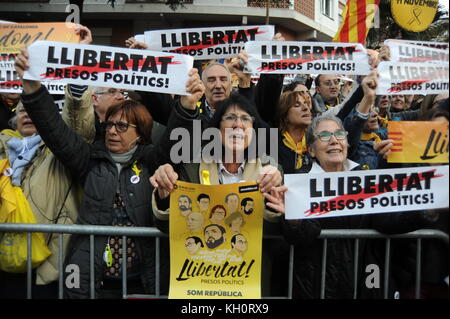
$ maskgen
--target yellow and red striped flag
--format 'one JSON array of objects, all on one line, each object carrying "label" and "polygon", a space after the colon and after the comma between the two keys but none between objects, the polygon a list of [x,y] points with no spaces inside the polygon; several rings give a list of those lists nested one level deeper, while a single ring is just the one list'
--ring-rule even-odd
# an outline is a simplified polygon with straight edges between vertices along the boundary
[{"label": "yellow and red striped flag", "polygon": [[339,42],[360,43],[364,45],[369,30],[372,25],[376,11],[377,11],[380,0],[348,0],[343,13],[343,23],[333,39],[333,42]]}]

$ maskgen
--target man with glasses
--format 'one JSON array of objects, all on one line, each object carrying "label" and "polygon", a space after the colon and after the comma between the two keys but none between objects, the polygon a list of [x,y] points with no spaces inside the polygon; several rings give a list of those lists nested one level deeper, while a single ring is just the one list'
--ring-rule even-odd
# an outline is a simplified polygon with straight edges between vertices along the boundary
[{"label": "man with glasses", "polygon": [[339,75],[329,75],[319,74],[315,79],[315,88],[316,92],[313,97],[317,111],[319,114],[324,112],[331,108],[336,106],[341,103],[342,98],[340,94],[340,90],[341,80]]},{"label": "man with glasses", "polygon": [[102,87],[96,87],[93,89],[92,100],[94,107],[96,113],[99,118],[100,122],[104,122],[106,113],[109,108],[116,105],[121,103],[128,98],[128,92],[121,89],[110,88]]},{"label": "man with glasses", "polygon": [[[103,136],[103,130],[100,124],[104,122],[106,113],[110,107],[120,104],[128,98],[128,92],[121,89],[110,88],[106,87],[91,87],[80,85],[69,84],[66,88],[65,100],[65,104],[69,105],[73,109],[78,110],[77,113],[68,114],[63,109],[63,119],[80,135],[84,137],[87,141],[92,142],[102,136]],[[92,109],[94,109],[94,118],[92,115]]]}]

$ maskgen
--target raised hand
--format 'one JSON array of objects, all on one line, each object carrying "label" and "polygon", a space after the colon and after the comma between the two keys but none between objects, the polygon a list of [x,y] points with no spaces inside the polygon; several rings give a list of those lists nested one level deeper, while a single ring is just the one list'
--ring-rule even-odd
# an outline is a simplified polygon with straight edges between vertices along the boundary
[{"label": "raised hand", "polygon": [[92,39],[92,34],[89,28],[80,24],[76,24],[75,33],[80,36],[79,43],[82,44],[91,44],[93,40]]},{"label": "raised hand", "polygon": [[175,184],[178,179],[178,175],[170,164],[166,164],[161,166],[157,169],[152,177],[150,177],[150,184],[157,189],[159,198],[164,199],[170,195],[170,193],[173,189]]},{"label": "raised hand", "polygon": [[273,188],[271,187],[276,187],[281,185],[282,181],[282,177],[280,172],[277,167],[271,165],[267,165],[263,167],[262,168],[258,178],[256,182],[259,184],[261,192],[267,192]]},{"label": "raised hand", "polygon": [[126,47],[133,49],[148,49],[148,45],[142,42],[137,41],[134,37],[129,37],[125,42]]},{"label": "raised hand", "polygon": [[189,72],[189,78],[186,84],[186,90],[190,95],[181,96],[180,101],[183,107],[187,109],[195,110],[197,103],[203,95],[205,91],[205,87],[200,77],[196,68],[192,68]]},{"label": "raised hand", "polygon": [[25,48],[21,50],[21,53],[16,56],[15,63],[15,68],[17,73],[23,84],[23,90],[25,94],[30,94],[35,92],[40,88],[41,84],[39,81],[27,80],[23,79],[23,76],[25,72],[29,67],[29,55],[28,50]]}]

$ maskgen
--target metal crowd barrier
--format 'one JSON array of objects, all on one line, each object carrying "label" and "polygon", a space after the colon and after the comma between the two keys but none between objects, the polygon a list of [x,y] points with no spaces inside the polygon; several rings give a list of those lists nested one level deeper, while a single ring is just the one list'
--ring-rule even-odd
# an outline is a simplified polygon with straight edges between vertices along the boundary
[{"label": "metal crowd barrier", "polygon": [[[26,232],[28,245],[27,254],[27,298],[32,299],[31,289],[32,285],[31,241],[33,232],[46,233],[59,233],[59,247],[63,246],[63,234],[74,234],[89,235],[90,239],[90,298],[95,300],[94,255],[94,239],[96,235],[122,236],[123,253],[122,264],[122,295],[124,299],[132,297],[139,298],[168,298],[160,294],[160,238],[168,236],[154,227],[122,227],[89,225],[19,224],[8,223],[0,225],[0,233]],[[354,299],[357,299],[358,251],[360,239],[385,239],[384,297],[388,298],[388,288],[391,239],[416,239],[417,243],[416,256],[416,299],[420,299],[421,266],[421,239],[438,239],[449,245],[449,236],[441,231],[428,229],[424,229],[404,234],[386,235],[370,229],[334,229],[332,230],[323,230],[318,238],[323,240],[321,281],[320,298],[325,299],[327,248],[329,239],[354,239],[355,258],[354,263]],[[136,237],[155,237],[156,251],[155,256],[156,260],[155,295],[127,295],[127,289],[126,270],[127,236]],[[275,297],[266,297],[270,299],[292,299],[294,258],[294,246],[290,246],[289,260],[288,291],[287,296]],[[60,248],[58,257],[59,281],[58,298],[63,300],[63,263],[64,257]],[[280,238],[279,236],[264,236],[269,239]]]}]

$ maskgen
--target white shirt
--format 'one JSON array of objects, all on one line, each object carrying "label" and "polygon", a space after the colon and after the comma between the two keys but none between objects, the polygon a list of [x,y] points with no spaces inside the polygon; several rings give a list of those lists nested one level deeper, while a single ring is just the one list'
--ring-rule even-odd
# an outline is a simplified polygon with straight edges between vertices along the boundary
[{"label": "white shirt", "polygon": [[[359,164],[355,162],[348,159],[344,162],[344,171],[350,171],[356,167],[360,165]],[[323,173],[325,172],[321,166],[316,162],[318,161],[313,161],[313,164],[310,171],[307,173]]]},{"label": "white shirt", "polygon": [[239,167],[237,173],[235,174],[228,172],[224,165],[222,163],[218,163],[218,168],[219,180],[221,184],[227,184],[243,182],[244,181],[243,177],[245,164],[245,160]]}]

